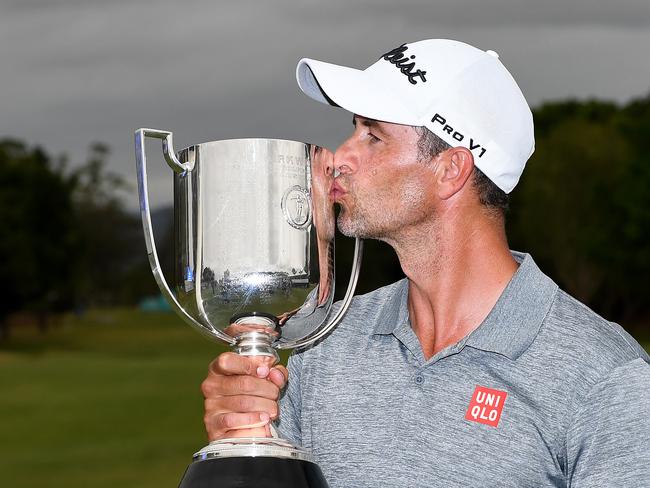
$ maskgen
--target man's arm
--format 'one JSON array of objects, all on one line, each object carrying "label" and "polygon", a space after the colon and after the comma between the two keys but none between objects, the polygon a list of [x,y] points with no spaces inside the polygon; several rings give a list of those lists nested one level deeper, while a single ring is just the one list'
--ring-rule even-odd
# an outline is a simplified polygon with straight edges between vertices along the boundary
[{"label": "man's arm", "polygon": [[640,358],[617,367],[608,375],[596,383],[577,407],[567,434],[567,485],[573,488],[623,487],[628,488],[650,486],[650,365]]}]

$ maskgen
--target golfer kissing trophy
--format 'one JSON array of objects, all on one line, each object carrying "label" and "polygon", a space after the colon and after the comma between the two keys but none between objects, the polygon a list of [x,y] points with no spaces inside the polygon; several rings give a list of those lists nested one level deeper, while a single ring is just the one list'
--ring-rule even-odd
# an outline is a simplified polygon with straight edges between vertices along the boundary
[{"label": "golfer kissing trophy", "polygon": [[[360,269],[362,241],[356,240],[349,285],[339,308],[333,310],[335,214],[329,192],[333,177],[333,154],[325,148],[293,141],[270,139],[241,139],[209,142],[192,146],[174,153],[172,132],[142,128],[134,133],[140,207],[147,250],[152,272],[163,295],[174,309],[186,322],[211,338],[230,344],[237,353],[248,356],[267,356],[272,364],[279,360],[277,350],[304,347],[326,336],[341,319],[351,302]],[[214,441],[196,453],[180,484],[180,488],[281,487],[326,487],[327,483],[308,451],[279,438],[239,438]],[[145,143],[147,137],[161,140],[164,157],[174,176],[174,240],[175,270],[171,288],[161,271],[153,235],[148,197]]]}]

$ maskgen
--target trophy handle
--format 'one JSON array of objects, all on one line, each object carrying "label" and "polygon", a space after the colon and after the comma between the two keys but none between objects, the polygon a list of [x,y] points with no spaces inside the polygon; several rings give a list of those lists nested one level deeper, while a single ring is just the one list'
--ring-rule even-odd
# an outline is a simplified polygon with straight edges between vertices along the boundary
[{"label": "trophy handle", "polygon": [[145,147],[145,138],[150,137],[162,140],[164,158],[171,169],[177,173],[189,172],[193,170],[195,160],[192,159],[186,163],[182,163],[177,159],[173,146],[173,132],[154,129],[142,128],[135,131],[135,150],[137,170],[139,201],[149,263],[156,282],[165,298],[175,311],[188,323],[203,333],[208,335],[212,338],[216,337],[230,344],[234,344],[234,339],[215,328],[200,323],[187,313],[173,294],[162,272],[157,254],[151,220],[148,195]]},{"label": "trophy handle", "polygon": [[277,349],[290,349],[299,348],[315,342],[327,335],[340,321],[343,317],[349,306],[354,295],[359,275],[363,251],[363,240],[356,237],[353,259],[353,263],[348,286],[340,307],[329,323],[324,327],[309,335],[304,338],[284,343],[277,343],[273,345]]}]

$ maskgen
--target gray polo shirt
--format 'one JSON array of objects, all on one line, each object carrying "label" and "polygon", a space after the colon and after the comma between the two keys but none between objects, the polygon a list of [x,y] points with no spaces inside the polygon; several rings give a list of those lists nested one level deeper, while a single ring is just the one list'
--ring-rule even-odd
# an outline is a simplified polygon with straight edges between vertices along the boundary
[{"label": "gray polo shirt", "polygon": [[538,269],[530,255],[514,254],[521,265],[485,321],[465,338],[427,360],[410,325],[407,308],[408,285],[406,279],[356,298],[345,317],[332,334],[317,345],[291,356],[289,384],[281,401],[279,434],[311,450],[332,488],[447,487],[465,486],[532,487],[650,487],[650,370],[648,354],[621,327],[603,319],[564,292]]}]

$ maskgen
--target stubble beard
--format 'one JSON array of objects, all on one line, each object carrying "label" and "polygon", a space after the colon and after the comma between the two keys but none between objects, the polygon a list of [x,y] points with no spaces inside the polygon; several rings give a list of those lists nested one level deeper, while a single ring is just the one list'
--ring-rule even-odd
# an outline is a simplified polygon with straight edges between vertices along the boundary
[{"label": "stubble beard", "polygon": [[349,237],[355,237],[365,239],[373,239],[385,241],[390,234],[395,221],[394,209],[385,207],[383,204],[384,200],[380,198],[359,198],[356,194],[347,205],[341,205],[339,214],[337,218],[337,224],[340,232]]},{"label": "stubble beard", "polygon": [[362,204],[356,196],[352,197],[351,193],[348,193],[348,200],[347,204],[340,204],[340,208],[337,220],[337,224],[340,232],[349,237],[354,237],[366,239],[379,239],[379,235],[377,222],[373,223],[372,214],[377,215],[376,208],[368,209],[365,204]]},{"label": "stubble beard", "polygon": [[384,196],[377,196],[372,198],[353,192],[348,193],[349,200],[348,205],[340,204],[340,209],[337,219],[337,224],[340,232],[349,237],[356,237],[364,239],[375,239],[385,241],[391,244],[394,240],[399,238],[400,229],[406,226],[414,224],[421,220],[431,216],[430,212],[422,206],[422,197],[423,188],[419,182],[412,182],[402,186],[399,190],[399,196],[397,200],[399,208],[393,208],[395,199]]},{"label": "stubble beard", "polygon": [[365,219],[351,216],[349,211],[342,206],[337,219],[338,230],[344,235],[350,237],[356,237],[366,239],[375,237],[368,232]]}]

